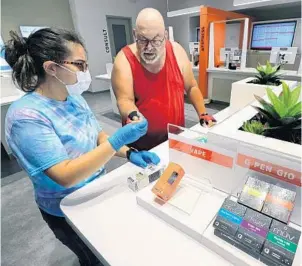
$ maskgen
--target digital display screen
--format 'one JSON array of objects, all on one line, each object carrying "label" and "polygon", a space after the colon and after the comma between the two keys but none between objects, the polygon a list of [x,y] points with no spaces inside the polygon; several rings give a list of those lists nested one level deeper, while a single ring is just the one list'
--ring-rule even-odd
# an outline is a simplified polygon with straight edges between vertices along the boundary
[{"label": "digital display screen", "polygon": [[20,26],[20,29],[22,37],[27,37],[25,38],[29,37],[30,34],[36,31],[47,27],[37,26]]},{"label": "digital display screen", "polygon": [[173,172],[171,176],[169,177],[168,182],[171,186],[173,183],[174,183],[178,176],[178,173],[177,172]]},{"label": "digital display screen", "polygon": [[251,49],[258,50],[271,50],[272,47],[291,47],[293,42],[296,26],[296,21],[285,21],[287,22],[264,23],[258,24],[254,24],[253,27],[251,45]]},{"label": "digital display screen", "polygon": [[6,63],[5,56],[5,52],[6,51],[2,50],[4,46],[4,43],[2,37],[0,37],[0,49],[1,53],[0,58],[0,70],[3,71],[10,71],[11,69],[7,62]]}]

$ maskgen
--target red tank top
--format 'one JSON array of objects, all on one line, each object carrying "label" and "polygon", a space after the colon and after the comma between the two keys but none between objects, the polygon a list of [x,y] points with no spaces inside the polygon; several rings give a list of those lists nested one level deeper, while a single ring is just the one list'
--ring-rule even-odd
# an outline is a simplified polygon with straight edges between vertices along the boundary
[{"label": "red tank top", "polygon": [[148,133],[131,146],[139,150],[146,149],[148,150],[167,140],[167,123],[184,126],[184,81],[175,56],[172,45],[170,41],[166,41],[166,58],[164,66],[159,73],[154,74],[145,69],[128,46],[123,48],[123,51],[131,67],[133,79],[133,83],[135,99],[135,103],[140,112],[143,114],[148,121]]}]

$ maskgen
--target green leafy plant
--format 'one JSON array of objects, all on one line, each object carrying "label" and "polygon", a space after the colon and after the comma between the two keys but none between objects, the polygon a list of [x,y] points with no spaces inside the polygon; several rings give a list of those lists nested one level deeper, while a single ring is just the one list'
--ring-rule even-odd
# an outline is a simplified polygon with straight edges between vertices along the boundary
[{"label": "green leafy plant", "polygon": [[242,128],[244,131],[259,135],[262,135],[265,130],[265,125],[264,125],[259,121],[251,120],[253,121],[247,121],[243,124]]},{"label": "green leafy plant", "polygon": [[251,81],[250,82],[250,83],[266,85],[275,85],[279,86],[281,84],[280,77],[278,74],[281,68],[281,65],[276,66],[272,67],[268,60],[265,66],[258,64],[257,68],[258,73],[255,77],[257,78]]},{"label": "green leafy plant", "polygon": [[265,120],[268,124],[268,127],[264,130],[264,135],[284,140],[291,141],[294,135],[296,136],[296,132],[300,132],[301,128],[301,102],[300,97],[301,89],[301,85],[298,86],[291,91],[288,86],[284,81],[282,84],[282,91],[279,96],[274,93],[271,88],[267,88],[266,90],[270,103],[266,101],[260,97],[255,95],[256,100],[260,103],[262,107],[254,107]]}]

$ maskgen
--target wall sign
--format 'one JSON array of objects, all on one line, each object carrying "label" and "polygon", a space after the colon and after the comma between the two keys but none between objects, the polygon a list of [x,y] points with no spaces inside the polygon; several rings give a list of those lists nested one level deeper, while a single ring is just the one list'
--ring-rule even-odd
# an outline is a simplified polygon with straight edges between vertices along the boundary
[{"label": "wall sign", "polygon": [[109,43],[107,30],[105,29],[103,29],[103,33],[104,39],[105,49],[106,53],[110,53]]},{"label": "wall sign", "polygon": [[201,46],[201,51],[204,51],[205,47],[205,27],[202,27],[201,30],[200,42]]}]

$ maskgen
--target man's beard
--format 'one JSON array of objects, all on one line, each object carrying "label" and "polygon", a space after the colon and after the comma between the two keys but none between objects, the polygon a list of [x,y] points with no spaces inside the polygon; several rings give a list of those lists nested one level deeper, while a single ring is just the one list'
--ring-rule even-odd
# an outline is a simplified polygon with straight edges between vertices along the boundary
[{"label": "man's beard", "polygon": [[158,61],[160,57],[160,54],[157,52],[153,52],[143,51],[141,54],[141,59],[147,64],[152,64]]}]

